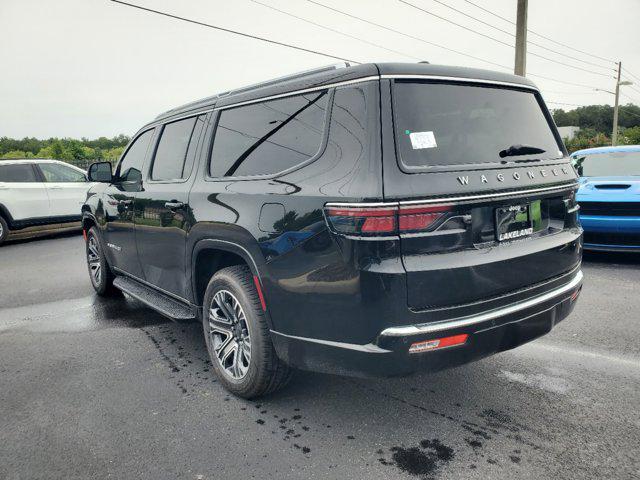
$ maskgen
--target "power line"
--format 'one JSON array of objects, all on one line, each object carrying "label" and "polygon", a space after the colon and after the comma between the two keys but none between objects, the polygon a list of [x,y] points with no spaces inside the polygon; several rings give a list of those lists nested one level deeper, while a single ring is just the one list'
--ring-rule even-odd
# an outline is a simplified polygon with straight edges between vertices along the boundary
[{"label": "power line", "polygon": [[261,2],[257,0],[249,0],[249,1],[291,17],[297,19],[315,26],[338,34],[364,43],[402,56],[416,60],[423,60],[420,58],[406,54],[396,50],[388,48],[382,45],[374,43],[356,36],[338,30],[312,21],[275,7]]},{"label": "power line", "polygon": [[[546,40],[582,54],[608,62],[615,63],[613,60],[609,59],[587,52],[577,49],[576,48],[558,41],[529,29],[527,29],[528,32]],[[470,0],[463,0],[467,3],[493,16],[515,25],[515,22],[496,13],[482,6],[475,3]]]},{"label": "power line", "polygon": [[590,85],[582,84],[558,79],[551,77],[541,75],[537,74],[530,73],[526,76],[530,77],[534,77],[543,79],[560,83],[568,85],[581,87],[591,89],[596,89],[601,87],[597,87]]},{"label": "power line", "polygon": [[452,24],[461,28],[479,35],[511,48],[515,48],[514,45],[503,41],[499,39],[475,30],[471,28],[458,23],[439,15],[420,7],[413,4],[405,0],[398,0],[399,2],[437,18]]},{"label": "power line", "polygon": [[635,113],[625,109],[627,108],[623,106],[619,106],[619,109],[626,113],[627,114],[640,118],[640,114]]},{"label": "power line", "polygon": [[313,0],[305,0],[308,2],[329,10],[360,21],[414,40],[460,55],[489,64],[503,68],[507,70],[512,70],[512,67],[504,65],[485,59],[450,48],[445,46],[407,33],[360,17]]},{"label": "power line", "polygon": [[[439,15],[411,3],[405,0],[397,0],[400,2],[415,9],[466,30],[511,48],[515,48],[515,46],[500,39],[483,33]],[[565,67],[571,68],[588,73],[601,76],[615,78],[612,75],[590,70],[553,59],[534,52],[529,52],[530,55],[561,65]]]},{"label": "power line", "polygon": [[276,45],[282,46],[300,51],[330,58],[359,64],[360,62],[353,60],[294,45],[242,32],[237,31],[222,27],[210,24],[175,15],[119,0],[111,0],[112,2],[138,9],[144,11],[153,13],[167,17],[198,25],[229,33],[245,37]]},{"label": "power line", "polygon": [[[480,19],[461,10],[449,5],[441,0],[433,0],[434,2],[439,4],[466,17],[515,38],[515,34],[511,31],[505,30],[490,23]],[[610,67],[605,66],[581,59],[550,48],[535,42],[529,39],[527,43],[556,54],[593,66],[609,70],[615,70]],[[528,52],[532,55],[536,55],[532,52]],[[548,59],[554,61],[556,60]]]},{"label": "power line", "polygon": [[625,85],[625,87],[630,89],[638,93],[640,93],[640,89],[637,88],[633,85]]},{"label": "power line", "polygon": [[624,72],[628,75],[635,79],[635,80],[640,82],[640,77],[635,75],[626,68],[623,67],[622,70]]},{"label": "power line", "polygon": [[633,103],[638,105],[639,106],[640,106],[640,102],[639,102],[633,97],[627,94],[623,93],[620,94],[620,95],[627,98],[633,102]]},{"label": "power line", "polygon": [[576,104],[560,102],[549,101],[545,101],[545,103],[549,104],[560,105],[578,107],[584,107],[585,105],[580,104]]}]

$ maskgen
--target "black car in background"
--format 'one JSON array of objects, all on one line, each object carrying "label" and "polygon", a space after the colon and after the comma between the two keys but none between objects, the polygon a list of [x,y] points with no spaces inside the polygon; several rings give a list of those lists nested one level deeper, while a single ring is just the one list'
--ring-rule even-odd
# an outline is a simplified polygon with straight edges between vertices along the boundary
[{"label": "black car in background", "polygon": [[90,191],[82,212],[91,280],[99,295],[119,289],[175,320],[201,319],[215,372],[223,384],[236,395],[252,398],[275,390],[287,381],[292,367],[348,375],[399,375],[459,365],[516,346],[547,333],[571,312],[581,288],[581,234],[575,200],[576,176],[551,117],[537,88],[528,79],[489,71],[419,64],[369,64],[328,67],[213,96],[163,113],[136,133],[112,175],[110,164],[93,164],[90,179],[101,183]]}]

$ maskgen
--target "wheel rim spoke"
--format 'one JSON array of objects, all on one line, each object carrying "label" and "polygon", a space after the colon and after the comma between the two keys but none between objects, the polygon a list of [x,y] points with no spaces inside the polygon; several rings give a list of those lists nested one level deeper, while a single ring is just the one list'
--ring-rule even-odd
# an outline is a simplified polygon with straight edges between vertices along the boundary
[{"label": "wheel rim spoke", "polygon": [[248,372],[251,359],[251,344],[248,325],[242,307],[234,295],[225,289],[215,293],[208,311],[209,337],[211,346],[216,360],[221,367],[223,372],[230,377],[237,380],[243,378]]},{"label": "wheel rim spoke", "polygon": [[95,285],[99,285],[101,278],[101,270],[100,253],[98,245],[96,240],[94,237],[90,237],[87,246],[87,258],[92,279]]}]

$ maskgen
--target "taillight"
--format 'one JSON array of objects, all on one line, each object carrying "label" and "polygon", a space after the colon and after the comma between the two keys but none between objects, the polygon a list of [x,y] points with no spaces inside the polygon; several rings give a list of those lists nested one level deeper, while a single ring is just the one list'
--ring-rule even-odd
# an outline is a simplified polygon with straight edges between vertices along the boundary
[{"label": "taillight", "polygon": [[418,232],[427,230],[448,212],[452,210],[450,205],[438,205],[434,206],[400,206],[399,211],[399,232]]},{"label": "taillight", "polygon": [[354,204],[342,206],[326,206],[325,211],[326,218],[330,228],[337,233],[360,236],[381,236],[396,235],[400,233],[417,233],[427,231],[452,209],[451,205],[432,205],[426,206],[410,205],[360,206]]}]

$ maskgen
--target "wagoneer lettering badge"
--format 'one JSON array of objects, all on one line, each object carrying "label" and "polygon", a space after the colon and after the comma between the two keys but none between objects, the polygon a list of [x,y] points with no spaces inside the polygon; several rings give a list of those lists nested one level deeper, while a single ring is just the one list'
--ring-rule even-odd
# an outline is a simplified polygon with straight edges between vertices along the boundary
[{"label": "wagoneer lettering badge", "polygon": [[[545,169],[541,169],[539,170],[528,170],[524,173],[517,171],[513,172],[511,175],[514,180],[519,181],[523,178],[535,179],[537,174],[543,177],[547,177],[549,171]],[[569,175],[569,170],[565,167],[561,167],[560,169],[554,168],[551,169],[552,176]],[[457,179],[460,184],[464,186],[470,185],[470,176],[466,175],[464,176],[458,176]],[[500,172],[494,175],[498,182],[505,182],[505,173]],[[489,182],[488,178],[486,174],[480,174],[479,177],[480,182],[484,184]]]}]

